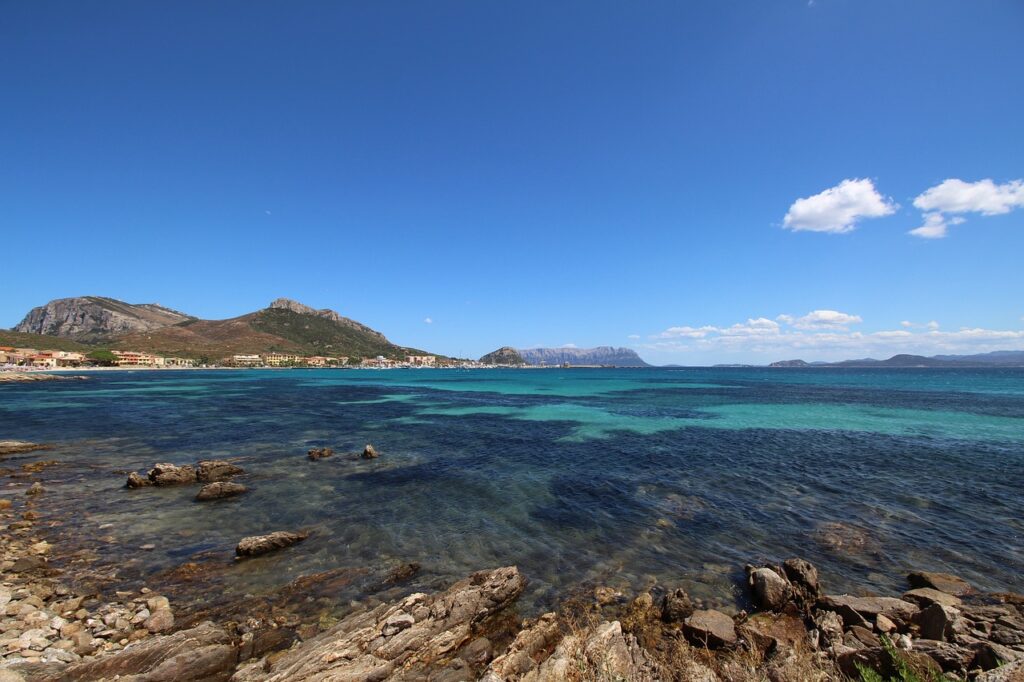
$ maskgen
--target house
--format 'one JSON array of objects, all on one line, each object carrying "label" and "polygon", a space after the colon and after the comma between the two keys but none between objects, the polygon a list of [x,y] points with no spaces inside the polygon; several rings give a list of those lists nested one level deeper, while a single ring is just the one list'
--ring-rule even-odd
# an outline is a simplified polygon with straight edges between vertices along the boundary
[{"label": "house", "polygon": [[253,354],[234,354],[226,363],[237,367],[257,367],[263,365],[263,360],[259,355]]},{"label": "house", "polygon": [[311,356],[303,358],[303,360],[306,365],[313,367],[326,367],[333,360],[329,358],[321,356]]},{"label": "house", "polygon": [[116,365],[124,367],[159,367],[164,366],[164,358],[151,354],[133,351],[123,351],[116,350],[111,351],[117,358]]},{"label": "house", "polygon": [[30,363],[32,367],[47,369],[52,369],[58,367],[58,359],[53,354],[44,352],[33,355],[30,358]]},{"label": "house", "polygon": [[298,364],[304,359],[301,356],[276,352],[266,353],[261,356],[263,362],[266,366],[277,367]]},{"label": "house", "polygon": [[433,355],[408,355],[406,361],[409,365],[416,366],[435,366],[437,358]]},{"label": "house", "polygon": [[194,359],[174,357],[166,357],[164,360],[164,366],[169,367],[190,367],[195,366],[196,362]]}]

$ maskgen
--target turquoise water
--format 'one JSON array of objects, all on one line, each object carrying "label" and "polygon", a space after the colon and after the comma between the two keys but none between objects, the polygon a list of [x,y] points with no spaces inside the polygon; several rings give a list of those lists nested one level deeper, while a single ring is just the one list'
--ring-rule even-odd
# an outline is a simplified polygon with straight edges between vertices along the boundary
[{"label": "turquoise water", "polygon": [[[956,572],[984,588],[1020,590],[1024,554],[1024,370],[732,369],[625,370],[191,371],[92,373],[87,381],[0,385],[0,437],[53,442],[52,458],[65,463],[43,474],[55,505],[72,515],[78,537],[104,536],[103,558],[122,567],[125,575],[143,576],[196,559],[223,563],[226,592],[268,589],[302,573],[337,567],[420,562],[419,588],[439,585],[481,568],[516,562],[531,579],[526,608],[548,606],[575,586],[602,583],[632,590],[658,584],[681,585],[721,606],[734,606],[743,563],[802,555],[817,563],[835,590],[902,589],[902,574],[915,567]],[[156,461],[186,463],[213,457],[240,458],[252,493],[236,500],[200,505],[183,489],[123,490],[124,470],[149,468]],[[267,559],[230,565],[231,548],[245,534],[302,527],[315,533],[306,543]],[[311,464],[304,452],[314,445],[355,452],[370,441],[384,454],[374,462],[343,456]],[[28,456],[0,462],[13,467]]]}]

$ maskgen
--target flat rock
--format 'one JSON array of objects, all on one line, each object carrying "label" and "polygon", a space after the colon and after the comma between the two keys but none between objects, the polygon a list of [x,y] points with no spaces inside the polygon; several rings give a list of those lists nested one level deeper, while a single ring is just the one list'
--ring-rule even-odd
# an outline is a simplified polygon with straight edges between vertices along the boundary
[{"label": "flat rock", "polygon": [[962,596],[973,592],[972,586],[966,581],[958,576],[946,573],[919,571],[915,571],[907,575],[909,584],[914,588],[930,588],[956,596]]},{"label": "flat rock", "polygon": [[195,497],[196,501],[206,501],[231,497],[246,493],[249,489],[241,484],[228,481],[217,481],[203,486]]},{"label": "flat rock", "polygon": [[238,661],[238,650],[229,632],[210,622],[206,622],[190,629],[142,640],[122,650],[70,665],[57,675],[44,678],[46,682],[71,682],[77,680],[100,680],[115,679],[154,682],[160,681],[195,682],[210,680],[228,680]]},{"label": "flat rock", "polygon": [[888,597],[857,597],[849,595],[826,595],[819,600],[819,605],[823,608],[837,612],[846,617],[842,612],[844,608],[849,609],[869,621],[873,621],[880,613],[896,623],[907,623],[921,610],[917,605],[900,599]]},{"label": "flat rock", "polygon": [[236,556],[241,557],[257,556],[291,546],[306,539],[309,534],[304,532],[277,531],[266,535],[246,537],[239,542],[236,548]]},{"label": "flat rock", "polygon": [[686,619],[683,626],[684,631],[690,639],[700,645],[715,648],[736,644],[737,636],[733,620],[728,615],[716,610],[697,610]]},{"label": "flat rock", "polygon": [[903,600],[913,602],[922,608],[935,604],[952,607],[959,607],[962,603],[961,599],[954,595],[931,588],[915,588],[901,595]]},{"label": "flat rock", "polygon": [[196,479],[201,482],[207,483],[209,482],[224,481],[234,476],[244,474],[244,469],[224,460],[204,460],[197,463],[196,468]]},{"label": "flat rock", "polygon": [[[476,638],[484,624],[511,604],[523,590],[525,581],[514,566],[476,573],[437,595],[414,594],[396,603],[380,605],[372,610],[354,613],[323,633],[284,652],[239,669],[232,678],[233,682],[261,682],[295,680],[365,681],[394,679],[413,680],[440,679],[435,673],[446,667],[460,647]],[[400,617],[403,623],[409,622],[403,615],[412,617],[413,623],[387,636],[382,634],[386,623]],[[462,679],[477,679],[465,669]]]}]

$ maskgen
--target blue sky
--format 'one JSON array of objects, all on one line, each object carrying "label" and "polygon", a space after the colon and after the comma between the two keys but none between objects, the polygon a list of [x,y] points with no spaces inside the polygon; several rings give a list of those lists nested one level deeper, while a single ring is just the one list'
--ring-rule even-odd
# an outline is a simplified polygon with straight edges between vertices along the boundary
[{"label": "blue sky", "polygon": [[431,2],[7,3],[0,26],[0,231],[4,236],[0,326],[14,326],[29,308],[53,298],[92,294],[167,305],[209,319],[242,315],[281,295],[337,310],[383,331],[395,342],[475,357],[498,346],[630,345],[652,362],[690,364],[1024,348],[1024,167],[1024,5],[1016,0],[971,2],[940,0],[710,0],[703,2]]}]

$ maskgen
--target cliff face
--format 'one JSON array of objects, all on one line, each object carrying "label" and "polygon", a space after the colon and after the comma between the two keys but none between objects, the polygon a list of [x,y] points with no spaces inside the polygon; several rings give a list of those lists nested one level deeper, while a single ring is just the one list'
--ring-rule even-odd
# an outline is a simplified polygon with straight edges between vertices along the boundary
[{"label": "cliff face", "polygon": [[304,315],[310,315],[327,319],[353,330],[374,336],[379,342],[389,343],[383,334],[354,320],[342,316],[338,313],[330,309],[315,309],[292,299],[284,298],[277,298],[268,306],[268,310],[281,309]]},{"label": "cliff face", "polygon": [[52,335],[86,342],[100,340],[122,334],[150,331],[193,319],[187,315],[156,304],[130,304],[108,298],[88,296],[53,300],[45,305],[32,309],[14,329],[17,332]]},{"label": "cliff face", "polygon": [[480,358],[480,362],[484,364],[497,365],[506,365],[510,366],[526,364],[519,352],[515,349],[510,347],[502,347],[497,350],[487,354]]},{"label": "cliff face", "polygon": [[522,349],[518,351],[527,364],[555,366],[564,364],[575,365],[599,365],[621,367],[645,367],[649,365],[639,357],[636,352],[630,349],[603,346],[588,349],[572,348],[544,348]]}]

